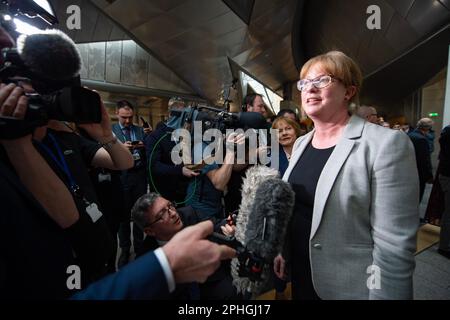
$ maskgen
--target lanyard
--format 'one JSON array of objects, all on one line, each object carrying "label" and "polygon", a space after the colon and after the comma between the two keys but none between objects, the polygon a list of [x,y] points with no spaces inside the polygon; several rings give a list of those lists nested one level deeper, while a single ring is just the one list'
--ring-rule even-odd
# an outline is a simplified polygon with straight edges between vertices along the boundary
[{"label": "lanyard", "polygon": [[79,191],[79,187],[76,183],[70,171],[66,161],[62,152],[54,136],[50,133],[48,133],[48,136],[52,142],[56,150],[59,157],[59,160],[48,146],[41,142],[38,142],[41,147],[42,147],[58,166],[65,174],[67,177],[69,181],[70,186],[70,190],[77,196]]}]

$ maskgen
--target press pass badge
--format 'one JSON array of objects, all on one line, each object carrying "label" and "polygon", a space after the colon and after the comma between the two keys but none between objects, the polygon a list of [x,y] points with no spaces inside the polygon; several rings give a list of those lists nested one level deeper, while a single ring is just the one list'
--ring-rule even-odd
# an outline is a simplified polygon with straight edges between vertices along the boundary
[{"label": "press pass badge", "polygon": [[91,203],[86,207],[86,211],[91,218],[94,224],[95,224],[102,215],[101,211],[98,208],[98,207],[96,203]]},{"label": "press pass badge", "polygon": [[111,175],[110,173],[102,174],[104,173],[99,173],[98,176],[98,181],[99,183],[104,182],[109,182],[107,181],[111,182]]}]

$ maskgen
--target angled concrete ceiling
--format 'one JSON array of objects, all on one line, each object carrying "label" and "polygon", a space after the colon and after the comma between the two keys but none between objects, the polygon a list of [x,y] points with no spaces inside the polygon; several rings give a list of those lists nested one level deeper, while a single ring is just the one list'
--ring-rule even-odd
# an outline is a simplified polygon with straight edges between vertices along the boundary
[{"label": "angled concrete ceiling", "polygon": [[[50,0],[56,15],[58,17],[59,23],[56,27],[63,31],[73,39],[77,43],[102,42],[106,41],[129,40],[130,38],[124,30],[116,24],[106,15],[100,11],[88,0]],[[69,16],[66,9],[71,5],[76,5],[80,7],[81,11],[81,29],[68,29],[66,23]]]},{"label": "angled concrete ceiling", "polygon": [[155,0],[151,1],[127,0],[108,1],[104,0],[91,0],[103,12],[128,31],[129,35],[184,79],[200,95],[214,102],[224,87],[230,85],[232,81],[228,58],[232,59],[263,83],[282,94],[282,87],[285,82],[296,79],[297,74],[291,49],[293,21],[297,0],[258,0],[254,3],[249,26],[221,0]]},{"label": "angled concrete ceiling", "polygon": [[[321,0],[305,2],[300,37],[296,37],[294,47],[299,49],[294,53],[302,58],[295,60],[299,68],[305,59],[330,50],[342,50],[357,61],[361,67],[366,78],[371,80],[366,82],[365,92],[369,95],[367,100],[376,101],[379,97],[384,100],[401,98],[411,93],[429,80],[431,70],[438,73],[447,63],[446,58],[450,39],[438,33],[450,22],[450,0]],[[381,30],[369,30],[366,26],[366,22],[369,16],[366,12],[369,5],[378,5],[381,10]],[[402,55],[403,72],[396,68],[397,74],[384,71],[391,65]],[[421,52],[427,52],[427,45],[430,45],[427,54],[419,56],[427,60],[417,60],[418,56],[405,54],[420,44],[422,45]],[[386,83],[396,84],[402,83],[401,88],[385,91],[378,90],[385,87]],[[438,37],[438,41],[428,41],[434,36]]]},{"label": "angled concrete ceiling", "polygon": [[[64,10],[70,4],[79,4],[82,9],[83,29],[78,31],[66,30],[76,42],[106,41],[131,38],[191,86],[197,94],[212,101],[216,100],[223,88],[231,84],[233,80],[228,60],[231,60],[270,88],[281,94],[284,85],[294,81],[298,78],[298,69],[309,58],[329,50],[340,49],[358,61],[367,79],[366,92],[370,101],[388,97],[393,99],[403,98],[429,79],[430,70],[440,70],[446,65],[445,54],[440,53],[433,59],[433,51],[429,52],[430,59],[425,64],[414,60],[418,56],[405,54],[421,44],[421,52],[426,52],[428,43],[433,50],[444,50],[449,41],[441,34],[437,41],[427,42],[450,22],[450,0],[266,0],[244,1],[248,11],[239,13],[239,1],[201,0],[52,0],[61,16],[67,15]],[[386,78],[395,83],[403,80],[404,74],[393,74],[388,67],[397,61],[402,56],[402,65],[415,69],[408,78],[413,78],[399,90],[388,90],[381,92],[376,90]],[[368,16],[366,12],[368,5],[378,5],[381,10],[381,30],[370,30],[365,26]]]}]

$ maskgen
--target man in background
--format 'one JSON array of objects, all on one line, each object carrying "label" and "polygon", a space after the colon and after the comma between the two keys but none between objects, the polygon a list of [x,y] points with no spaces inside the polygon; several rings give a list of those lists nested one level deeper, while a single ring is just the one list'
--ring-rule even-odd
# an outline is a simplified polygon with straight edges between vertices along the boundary
[{"label": "man in background", "polygon": [[[131,228],[130,224],[131,210],[134,203],[139,197],[147,192],[147,183],[146,156],[145,147],[143,142],[145,134],[143,128],[133,124],[134,112],[134,107],[128,100],[122,100],[117,103],[116,114],[118,118],[119,122],[113,125],[112,129],[116,137],[128,148],[134,159],[134,167],[128,170],[122,171],[121,178],[123,187],[124,199],[124,214],[123,219],[119,227],[119,245],[121,249],[121,253],[118,263],[118,269],[128,263],[130,257],[131,241]],[[133,223],[133,241],[134,251],[139,257],[144,236],[142,231],[137,225]]]}]

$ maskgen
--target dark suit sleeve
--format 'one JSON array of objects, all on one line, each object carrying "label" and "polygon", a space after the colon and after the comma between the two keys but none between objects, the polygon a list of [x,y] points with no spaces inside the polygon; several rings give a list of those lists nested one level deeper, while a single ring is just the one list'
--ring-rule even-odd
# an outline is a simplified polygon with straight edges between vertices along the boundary
[{"label": "dark suit sleeve", "polygon": [[428,141],[425,139],[419,139],[421,140],[417,140],[416,147],[417,145],[417,150],[416,154],[418,167],[419,171],[419,175],[422,181],[426,181],[433,177],[432,172],[432,170],[430,152]]},{"label": "dark suit sleeve", "polygon": [[144,131],[143,127],[138,127],[139,133],[138,141],[139,140],[141,141],[144,142],[146,135]]},{"label": "dark suit sleeve", "polygon": [[[148,161],[151,162],[151,169],[153,173],[159,176],[182,176],[182,165],[167,164],[162,161],[162,154],[164,151],[162,147],[163,141],[161,140],[167,139],[171,139],[166,136],[165,138],[166,133],[170,137],[170,132],[166,132],[163,130],[157,130],[148,136],[145,141],[147,156]],[[172,150],[168,150],[165,152],[169,152]]]},{"label": "dark suit sleeve", "polygon": [[123,134],[121,134],[121,130],[119,126],[120,125],[116,123],[112,125],[112,130],[115,135],[117,138],[118,139],[123,143],[125,142],[123,138]]},{"label": "dark suit sleeve", "polygon": [[131,299],[136,299],[140,300],[147,299],[166,299],[169,293],[167,281],[162,268],[153,251],[144,255],[127,265],[117,273],[108,276],[92,284],[84,290],[74,295],[71,299],[80,300],[108,300]]}]

